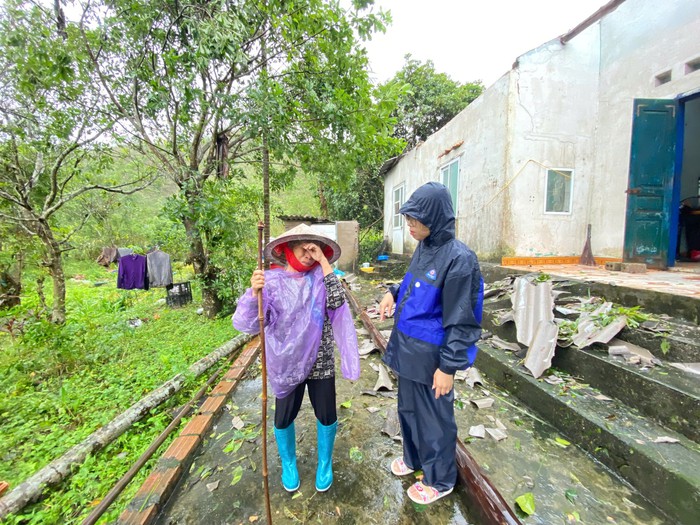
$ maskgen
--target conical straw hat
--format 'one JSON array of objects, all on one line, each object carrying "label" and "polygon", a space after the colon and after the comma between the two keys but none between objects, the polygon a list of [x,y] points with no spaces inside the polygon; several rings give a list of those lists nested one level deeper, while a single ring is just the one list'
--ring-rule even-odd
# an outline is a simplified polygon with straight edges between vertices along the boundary
[{"label": "conical straw hat", "polygon": [[[283,245],[292,241],[311,241],[319,243],[330,264],[337,260],[340,256],[341,252],[340,246],[334,241],[328,237],[317,232],[307,225],[303,223],[285,232],[267,244],[264,250],[265,257],[269,260],[285,266],[286,262],[283,253]],[[328,250],[333,252],[328,257]]]}]

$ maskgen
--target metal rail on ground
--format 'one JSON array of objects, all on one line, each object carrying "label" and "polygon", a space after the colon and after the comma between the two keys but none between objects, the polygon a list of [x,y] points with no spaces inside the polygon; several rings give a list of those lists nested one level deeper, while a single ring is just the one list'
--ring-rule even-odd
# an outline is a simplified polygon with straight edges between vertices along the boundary
[{"label": "metal rail on ground", "polygon": [[181,409],[173,420],[151,444],[148,448],[114,486],[82,523],[82,525],[94,525],[106,511],[133,479],[140,470],[151,457],[160,447],[167,438],[179,425],[182,419],[188,415],[194,405],[208,390],[211,386],[228,367],[235,357],[231,356],[227,360],[206,382],[186,404]]}]

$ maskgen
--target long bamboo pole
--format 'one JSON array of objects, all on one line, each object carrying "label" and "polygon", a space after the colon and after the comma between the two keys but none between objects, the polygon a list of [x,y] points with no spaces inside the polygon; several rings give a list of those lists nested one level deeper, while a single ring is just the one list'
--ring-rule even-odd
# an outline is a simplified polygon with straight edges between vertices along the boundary
[{"label": "long bamboo pole", "polygon": [[171,422],[151,444],[148,448],[114,486],[102,500],[83,521],[81,525],[94,525],[132,480],[149,459],[153,456],[167,438],[179,425],[182,419],[188,415],[192,408],[226,369],[226,364],[215,372],[200,388],[196,393],[181,409],[176,416]]},{"label": "long bamboo pole", "polygon": [[[265,341],[264,324],[263,299],[262,290],[258,290],[258,318],[260,330],[260,352],[262,364],[262,432],[263,478],[267,519],[268,525],[272,525],[268,478],[267,449],[267,382],[266,359]],[[259,222],[258,227],[258,257],[257,264],[258,270],[263,270],[263,234],[265,227],[264,222]]]}]

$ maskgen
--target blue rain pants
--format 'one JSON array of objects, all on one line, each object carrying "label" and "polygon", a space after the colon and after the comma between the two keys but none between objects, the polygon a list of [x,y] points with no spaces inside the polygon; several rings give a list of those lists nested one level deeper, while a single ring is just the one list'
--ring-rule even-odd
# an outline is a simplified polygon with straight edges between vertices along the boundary
[{"label": "blue rain pants", "polygon": [[414,470],[422,469],[424,473],[423,483],[440,491],[448,490],[455,485],[457,478],[456,453],[457,427],[454,416],[454,390],[436,400],[431,386],[399,377],[398,412],[403,439],[403,458],[407,466]]}]

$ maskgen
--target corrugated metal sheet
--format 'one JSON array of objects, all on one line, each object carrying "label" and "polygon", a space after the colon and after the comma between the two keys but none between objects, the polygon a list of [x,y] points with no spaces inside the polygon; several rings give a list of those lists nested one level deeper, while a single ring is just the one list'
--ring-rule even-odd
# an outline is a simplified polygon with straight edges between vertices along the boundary
[{"label": "corrugated metal sheet", "polygon": [[540,322],[545,321],[553,323],[554,319],[554,300],[552,290],[552,285],[550,281],[533,284],[525,278],[519,277],[514,281],[514,290],[512,298],[514,320],[516,324],[517,338],[518,342],[529,347],[534,336],[537,327]]}]

